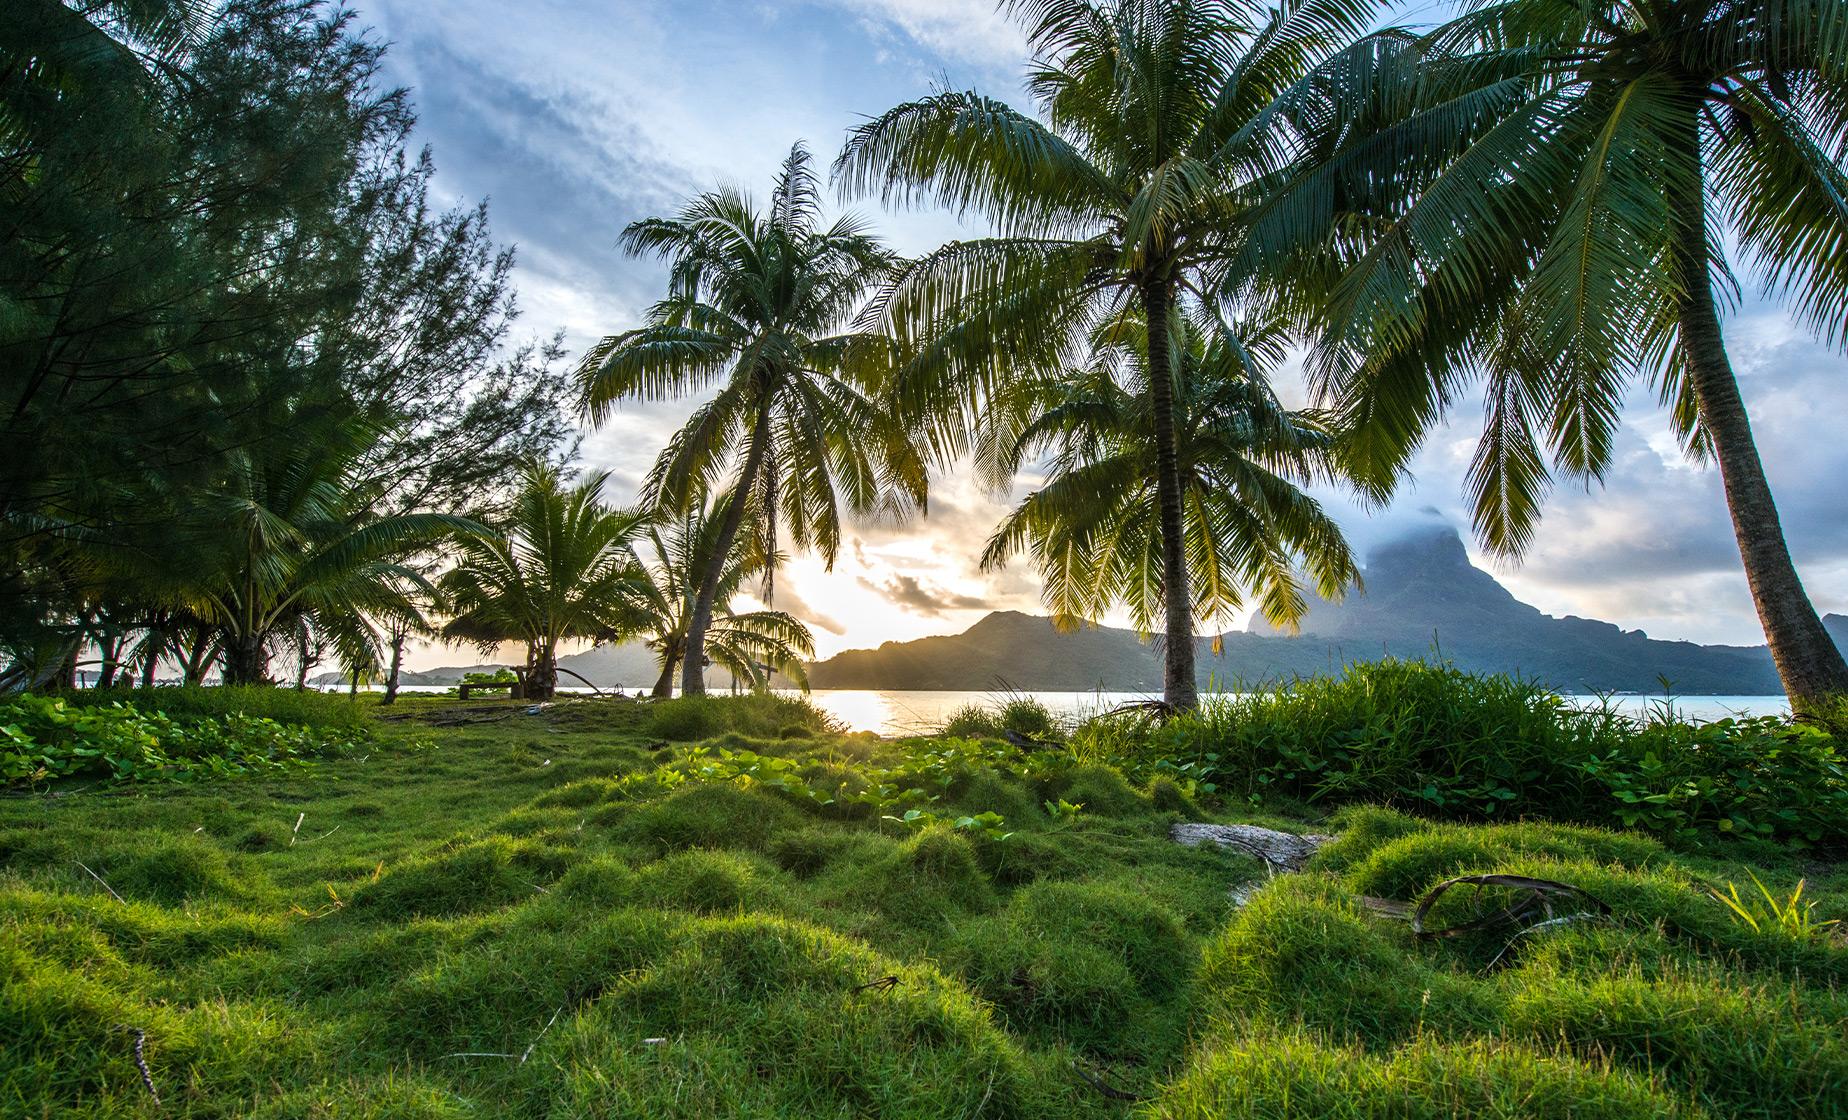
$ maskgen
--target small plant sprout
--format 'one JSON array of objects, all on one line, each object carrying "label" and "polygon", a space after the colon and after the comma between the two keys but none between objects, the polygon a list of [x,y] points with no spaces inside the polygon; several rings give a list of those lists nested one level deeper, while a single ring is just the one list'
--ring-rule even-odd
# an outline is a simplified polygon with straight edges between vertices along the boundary
[{"label": "small plant sprout", "polygon": [[1839,919],[1819,920],[1814,917],[1815,902],[1802,900],[1807,880],[1800,880],[1788,898],[1781,900],[1753,873],[1748,873],[1762,900],[1740,896],[1737,887],[1728,880],[1726,892],[1712,891],[1713,896],[1726,906],[1735,920],[1759,933],[1777,933],[1799,941],[1821,940],[1830,937],[1839,925]]}]

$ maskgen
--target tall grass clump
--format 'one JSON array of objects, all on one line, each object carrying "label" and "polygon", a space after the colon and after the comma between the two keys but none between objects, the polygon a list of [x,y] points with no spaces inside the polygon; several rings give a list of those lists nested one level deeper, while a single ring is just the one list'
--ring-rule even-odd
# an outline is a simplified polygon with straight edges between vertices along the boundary
[{"label": "tall grass clump", "polygon": [[829,715],[804,698],[768,693],[752,693],[733,696],[683,696],[651,703],[645,727],[648,733],[663,739],[690,742],[711,738],[729,732],[764,738],[807,737],[841,730]]},{"label": "tall grass clump", "polygon": [[1132,774],[1175,777],[1196,791],[1254,804],[1275,800],[1330,804],[1381,802],[1437,816],[1481,820],[1540,815],[1581,822],[1644,829],[1662,837],[1691,842],[1728,834],[1830,848],[1848,845],[1848,763],[1836,738],[1819,727],[1773,718],[1728,719],[1693,725],[1664,718],[1633,719],[1607,706],[1582,710],[1538,683],[1503,674],[1471,674],[1443,664],[1388,659],[1349,666],[1343,676],[1304,678],[1273,689],[1208,698],[1199,709],[1160,724],[1120,719],[1080,732],[1093,754],[1105,742]]},{"label": "tall grass clump", "polygon": [[965,738],[998,738],[1010,732],[1025,737],[1038,739],[1056,735],[1061,730],[1058,721],[1049,708],[1037,698],[1021,695],[1008,695],[985,704],[967,704],[953,712],[940,731],[942,735]]}]

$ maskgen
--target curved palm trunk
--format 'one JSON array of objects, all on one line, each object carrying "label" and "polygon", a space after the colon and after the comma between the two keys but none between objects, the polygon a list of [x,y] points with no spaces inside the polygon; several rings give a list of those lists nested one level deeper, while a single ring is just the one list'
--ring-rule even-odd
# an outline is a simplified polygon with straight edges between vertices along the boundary
[{"label": "curved palm trunk", "polygon": [[1803,586],[1789,554],[1776,505],[1765,476],[1742,397],[1725,350],[1709,274],[1704,197],[1697,194],[1677,209],[1685,217],[1680,236],[1684,287],[1679,316],[1680,340],[1701,423],[1719,465],[1729,510],[1747,579],[1781,681],[1796,712],[1816,712],[1848,695],[1848,665],[1824,627]]},{"label": "curved palm trunk", "polygon": [[751,488],[762,466],[768,441],[770,414],[767,402],[763,402],[752,430],[744,464],[727,504],[719,532],[700,578],[686,637],[682,670],[682,695],[701,695],[705,693],[705,638],[710,627],[717,587],[741,523]]},{"label": "curved palm trunk", "polygon": [[1173,295],[1163,281],[1145,283],[1142,294],[1148,330],[1148,371],[1156,447],[1158,513],[1162,544],[1163,591],[1165,604],[1164,699],[1172,709],[1192,709],[1198,705],[1191,596],[1186,570],[1182,499],[1175,429],[1169,322]]},{"label": "curved palm trunk", "polygon": [[381,706],[393,704],[398,694],[400,683],[403,651],[407,635],[399,632],[394,632],[392,637],[391,656],[385,690],[380,702]]},{"label": "curved palm trunk", "polygon": [[671,648],[664,652],[661,672],[650,694],[657,698],[668,698],[672,696],[674,673],[680,662],[681,656],[677,649]]}]

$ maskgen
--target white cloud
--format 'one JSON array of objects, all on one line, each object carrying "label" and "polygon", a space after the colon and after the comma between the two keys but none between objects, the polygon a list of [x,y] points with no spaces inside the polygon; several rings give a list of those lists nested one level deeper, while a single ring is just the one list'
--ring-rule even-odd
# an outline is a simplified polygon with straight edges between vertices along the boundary
[{"label": "white cloud", "polygon": [[837,6],[896,27],[917,44],[945,58],[1015,70],[1027,54],[1025,35],[1019,23],[1003,12],[994,0],[829,0]]}]

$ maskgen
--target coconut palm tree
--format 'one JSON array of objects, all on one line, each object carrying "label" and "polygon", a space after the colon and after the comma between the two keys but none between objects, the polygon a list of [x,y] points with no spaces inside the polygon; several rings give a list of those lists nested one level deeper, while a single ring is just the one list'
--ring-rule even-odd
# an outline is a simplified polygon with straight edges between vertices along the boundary
[{"label": "coconut palm tree", "polygon": [[381,618],[416,613],[415,596],[434,590],[408,560],[416,554],[482,528],[466,518],[432,512],[377,516],[375,493],[353,481],[350,471],[366,441],[363,429],[325,431],[317,439],[265,441],[229,454],[220,484],[204,492],[188,492],[175,498],[183,548],[150,564],[147,557],[122,553],[118,562],[137,563],[148,600],[183,606],[214,630],[227,684],[267,683],[271,652],[306,625],[320,631],[354,665],[369,659],[366,617]]},{"label": "coconut palm tree", "polygon": [[[1276,104],[1313,65],[1356,35],[1374,10],[1366,0],[1316,0],[1273,8],[1214,0],[1019,0],[1005,6],[1025,17],[1035,64],[1028,83],[1043,120],[974,92],[943,92],[893,109],[853,130],[835,170],[849,192],[880,192],[889,203],[929,199],[988,217],[1000,236],[948,245],[909,266],[883,305],[885,323],[913,353],[901,372],[895,395],[908,411],[934,416],[935,450],[948,456],[964,451],[968,418],[980,414],[992,389],[1012,377],[1055,374],[1079,360],[1090,330],[1133,306],[1149,323],[1168,324],[1178,304],[1226,284],[1247,208],[1265,195],[1297,146],[1296,121]],[[1169,331],[1146,333],[1148,414],[1152,430],[1164,627],[1166,701],[1178,709],[1196,704],[1192,631],[1195,605],[1188,574]]]},{"label": "coconut palm tree", "polygon": [[[757,690],[769,688],[772,673],[780,673],[807,690],[803,659],[813,656],[813,638],[806,625],[791,615],[777,610],[734,611],[731,602],[749,580],[761,578],[774,566],[752,537],[739,537],[723,566],[713,605],[713,617],[706,636],[705,657]],[[648,644],[659,656],[661,670],[652,695],[670,697],[675,676],[688,650],[687,635],[697,595],[693,580],[707,568],[707,552],[716,545],[718,521],[702,510],[650,526],[645,534],[648,555],[643,562],[644,579],[638,604],[641,616],[635,632],[649,635]]]},{"label": "coconut palm tree", "polygon": [[[1215,323],[1181,322],[1172,330],[1176,453],[1181,479],[1184,541],[1193,582],[1193,616],[1204,623],[1227,622],[1252,596],[1272,623],[1293,628],[1308,610],[1297,569],[1305,568],[1323,598],[1338,599],[1359,574],[1340,528],[1300,486],[1338,476],[1337,440],[1317,413],[1285,410],[1269,388],[1268,375],[1284,353],[1280,319],[1236,333]],[[984,567],[997,568],[1019,551],[1032,552],[1042,578],[1045,600],[1059,623],[1096,622],[1109,608],[1126,605],[1137,628],[1150,633],[1163,618],[1161,521],[1154,516],[1158,501],[1145,326],[1135,316],[1100,327],[1090,362],[1069,376],[1024,383],[1002,395],[997,413],[1014,421],[989,439],[993,457],[988,469],[1012,475],[1026,462],[1048,457],[1048,479],[1004,520],[983,553]]]},{"label": "coconut palm tree", "polygon": [[524,691],[528,698],[549,699],[556,691],[558,644],[567,639],[614,640],[628,633],[635,620],[633,605],[641,585],[630,541],[643,520],[639,515],[610,508],[598,500],[608,472],[593,472],[569,487],[556,467],[537,463],[527,469],[524,484],[512,503],[503,533],[474,535],[459,540],[459,563],[438,582],[454,615],[441,631],[447,639],[472,642],[488,651],[509,640],[525,644]]},{"label": "coconut palm tree", "polygon": [[1386,114],[1381,129],[1349,128],[1304,199],[1337,200],[1372,217],[1338,222],[1344,269],[1326,285],[1318,386],[1362,435],[1357,465],[1388,485],[1466,382],[1479,376],[1486,386],[1487,422],[1468,480],[1477,529],[1491,551],[1516,555],[1529,543],[1554,474],[1600,481],[1609,467],[1625,390],[1639,379],[1654,384],[1693,459],[1717,461],[1749,584],[1784,686],[1799,709],[1848,692],[1848,667],[1826,633],[1792,563],[1722,336],[1715,288],[1735,289],[1726,248],[1729,239],[1811,327],[1837,345],[1848,339],[1848,177],[1840,163],[1848,135],[1848,6],[1833,0],[1511,0],[1472,8],[1419,39],[1393,37],[1364,72],[1365,88],[1330,82],[1329,120],[1341,103]]},{"label": "coconut palm tree", "polygon": [[669,292],[638,329],[605,338],[582,360],[578,374],[588,412],[599,423],[624,399],[671,400],[718,386],[665,449],[647,484],[645,504],[685,512],[704,494],[722,492],[716,542],[694,580],[681,689],[702,694],[706,642],[724,568],[749,508],[760,511],[766,555],[775,556],[780,531],[798,548],[814,548],[830,566],[840,545],[842,511],[901,515],[924,505],[928,479],[921,457],[893,418],[868,395],[868,387],[891,359],[887,340],[853,328],[851,321],[863,300],[892,273],[898,260],[851,214],[821,226],[819,192],[807,151],[798,143],[784,162],[766,211],[734,188],[702,194],[674,217],[643,220],[626,228],[621,242],[631,255],[656,254],[671,262]]}]

